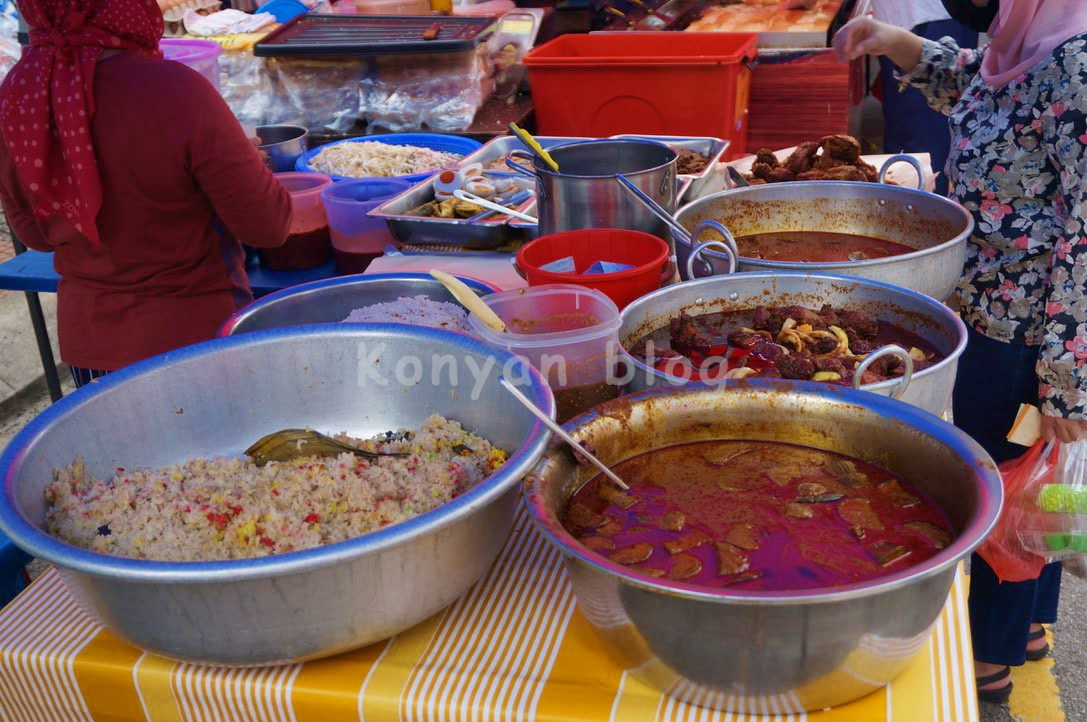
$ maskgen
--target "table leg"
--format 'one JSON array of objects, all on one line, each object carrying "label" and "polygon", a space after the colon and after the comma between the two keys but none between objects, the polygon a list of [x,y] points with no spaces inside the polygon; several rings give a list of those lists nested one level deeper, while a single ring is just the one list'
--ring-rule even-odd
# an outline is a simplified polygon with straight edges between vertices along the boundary
[{"label": "table leg", "polygon": [[[55,358],[53,354],[50,337],[38,293],[29,292],[25,294],[27,301],[32,325],[35,335],[47,385],[52,402],[60,400],[63,396]],[[21,254],[28,249],[12,234],[12,240],[16,254]]]},{"label": "table leg", "polygon": [[60,381],[43,310],[37,293],[27,292],[26,295],[32,324],[36,338],[39,352],[51,400],[55,402],[61,399],[63,395]]}]

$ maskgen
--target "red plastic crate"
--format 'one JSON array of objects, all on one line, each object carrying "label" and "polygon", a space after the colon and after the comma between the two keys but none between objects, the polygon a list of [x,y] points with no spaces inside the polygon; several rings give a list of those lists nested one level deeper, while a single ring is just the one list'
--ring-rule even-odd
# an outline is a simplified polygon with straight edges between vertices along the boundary
[{"label": "red plastic crate", "polygon": [[635,33],[623,32],[561,36],[530,51],[524,59],[532,92],[538,134],[604,137],[620,134],[675,135],[720,137],[731,142],[726,158],[742,156],[746,147],[751,68],[757,53],[757,33]]}]

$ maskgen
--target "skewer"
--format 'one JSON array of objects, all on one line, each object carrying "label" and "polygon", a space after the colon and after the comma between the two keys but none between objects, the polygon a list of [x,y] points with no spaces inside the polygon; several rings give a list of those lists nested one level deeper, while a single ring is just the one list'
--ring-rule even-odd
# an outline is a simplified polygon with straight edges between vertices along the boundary
[{"label": "skewer", "polygon": [[557,423],[552,420],[518,389],[503,376],[499,376],[499,381],[518,401],[530,411],[554,433],[572,447],[575,451],[583,456],[614,483],[624,490],[629,490],[629,486],[625,483],[610,469],[585,449],[562,429]]}]

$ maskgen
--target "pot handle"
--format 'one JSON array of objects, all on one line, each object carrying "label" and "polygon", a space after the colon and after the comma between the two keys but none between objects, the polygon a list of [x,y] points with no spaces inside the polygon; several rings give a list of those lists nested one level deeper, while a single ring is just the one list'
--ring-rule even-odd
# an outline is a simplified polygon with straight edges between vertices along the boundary
[{"label": "pot handle", "polygon": [[[720,275],[733,274],[737,271],[739,254],[736,242],[730,231],[719,222],[712,220],[707,220],[699,223],[691,234],[691,240],[693,247],[687,261],[686,268],[688,280],[693,280],[697,277],[695,273],[695,266],[696,262],[702,262],[708,270],[707,276],[714,275],[712,265],[709,261],[701,258],[701,253],[707,249],[719,250],[727,255],[729,263],[727,273]],[[698,240],[706,230],[713,230],[721,234],[724,240],[714,240],[698,243]]]},{"label": "pot handle", "polygon": [[918,174],[918,190],[926,190],[926,172],[919,160],[911,155],[905,154],[899,154],[891,157],[884,163],[879,172],[878,181],[882,184],[886,182],[886,178],[891,167],[899,163],[906,163],[912,166]]},{"label": "pot handle", "polygon": [[672,255],[665,261],[661,275],[661,287],[667,286],[673,277],[678,266],[676,255]]},{"label": "pot handle", "polygon": [[891,393],[891,398],[898,399],[905,393],[911,383],[914,370],[913,359],[905,349],[894,345],[889,345],[867,355],[854,372],[853,385],[854,389],[861,389],[863,375],[876,360],[888,356],[897,356],[904,362],[905,372]]},{"label": "pot handle", "polygon": [[[515,172],[534,179],[539,177],[532,168],[533,162],[533,156],[530,152],[518,149],[515,149],[506,154],[506,164]],[[529,167],[527,168],[516,162],[516,160],[523,160],[529,162]]]}]

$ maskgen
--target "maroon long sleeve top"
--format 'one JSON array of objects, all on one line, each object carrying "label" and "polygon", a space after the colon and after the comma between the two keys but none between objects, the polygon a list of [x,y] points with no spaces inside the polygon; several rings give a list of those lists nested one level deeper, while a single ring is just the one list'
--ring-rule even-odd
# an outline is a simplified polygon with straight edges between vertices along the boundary
[{"label": "maroon long sleeve top", "polygon": [[16,237],[32,249],[55,252],[55,267],[59,275],[58,330],[62,360],[72,366],[111,371],[151,356],[214,337],[218,327],[230,314],[252,300],[241,244],[272,248],[286,241],[291,215],[289,195],[272,175],[221,97],[202,76],[179,63],[123,53],[99,61],[95,73],[92,133],[103,186],[103,205],[97,218],[101,244],[97,249],[60,216],[44,221],[33,216],[30,194],[21,184],[5,147],[0,144],[0,199]]}]

